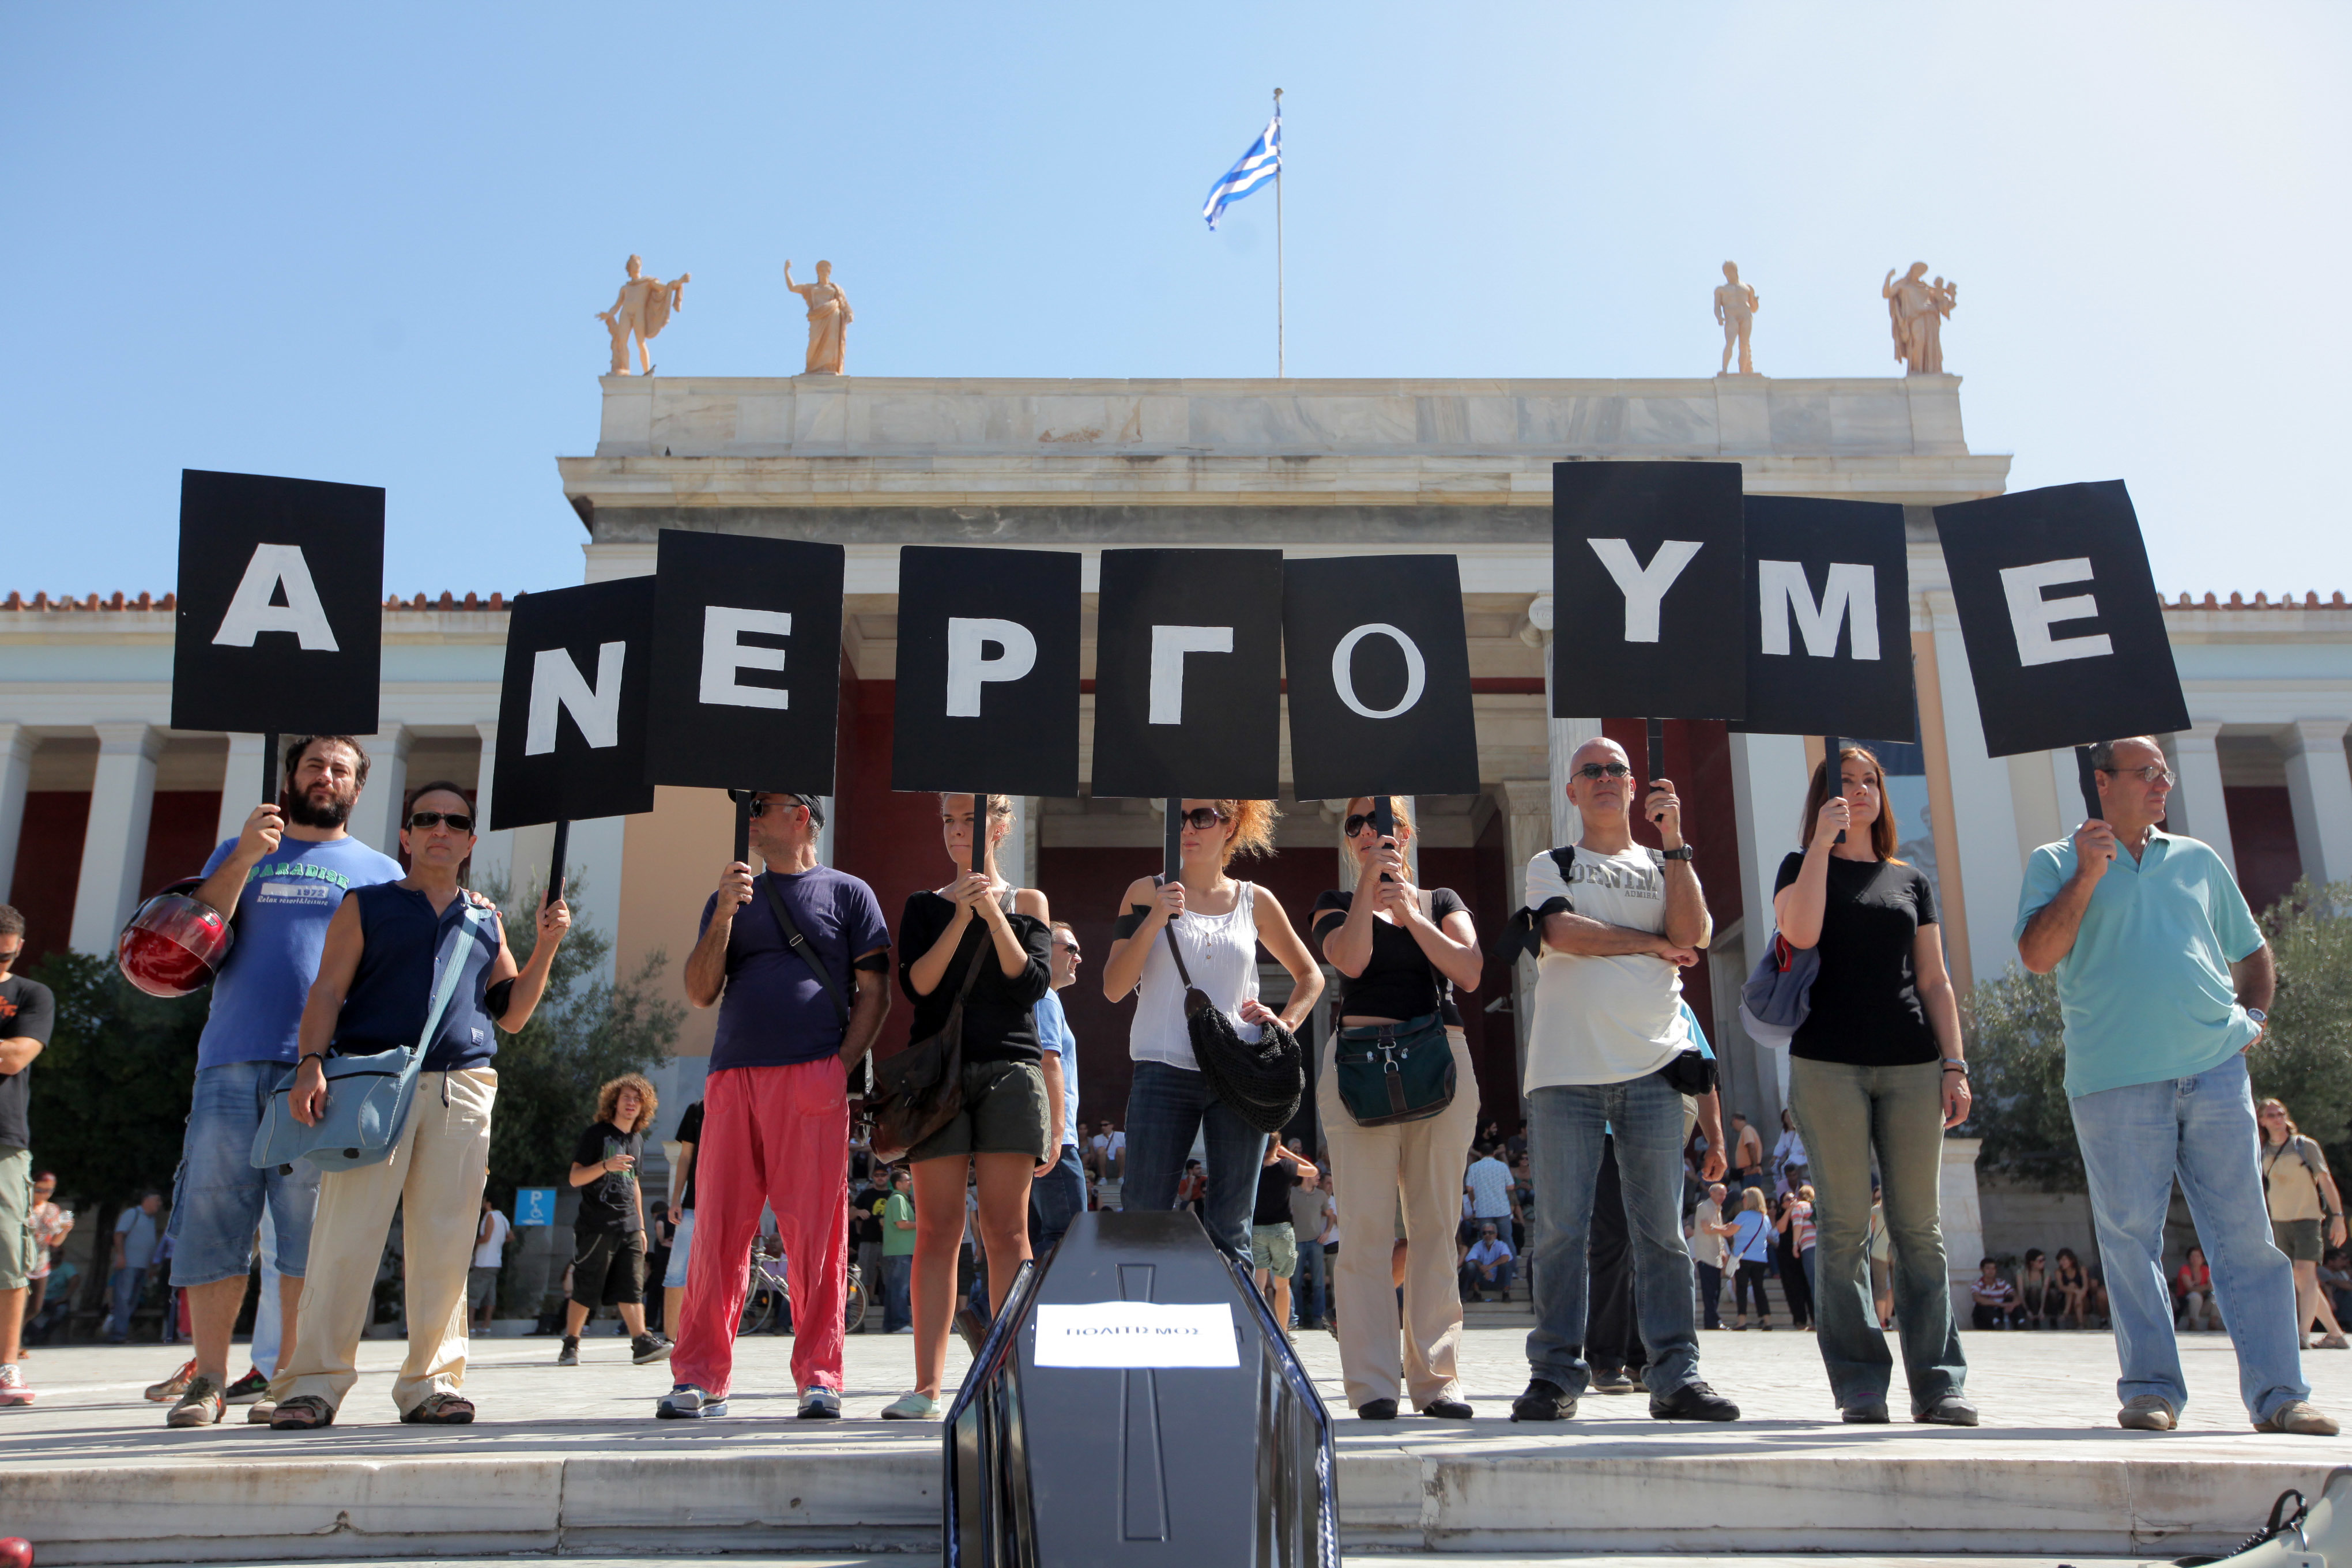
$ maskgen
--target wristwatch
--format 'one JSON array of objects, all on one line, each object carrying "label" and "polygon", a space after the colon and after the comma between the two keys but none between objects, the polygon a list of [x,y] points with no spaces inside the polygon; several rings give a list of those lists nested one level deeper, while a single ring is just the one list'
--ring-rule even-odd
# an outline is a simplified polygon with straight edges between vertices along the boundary
[{"label": "wristwatch", "polygon": [[2249,1007],[2244,1009],[2245,1016],[2259,1026],[2266,1026],[2267,1016],[2266,1011],[2260,1008]]},{"label": "wristwatch", "polygon": [[1662,859],[1669,861],[1692,861],[1695,858],[1695,846],[1685,842],[1680,848],[1660,851]]}]

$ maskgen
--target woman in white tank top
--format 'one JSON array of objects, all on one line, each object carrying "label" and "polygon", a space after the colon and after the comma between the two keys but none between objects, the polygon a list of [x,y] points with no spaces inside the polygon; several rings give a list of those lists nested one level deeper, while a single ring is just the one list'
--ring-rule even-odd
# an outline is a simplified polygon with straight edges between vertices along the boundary
[{"label": "woman in white tank top", "polygon": [[[1124,1207],[1145,1211],[1176,1209],[1178,1183],[1196,1134],[1205,1136],[1208,1190],[1202,1218],[1213,1242],[1236,1259],[1250,1260],[1250,1219],[1266,1140],[1212,1093],[1193,1057],[1183,1011],[1184,987],[1168,950],[1171,927],[1194,985],[1231,1016],[1245,1038],[1256,1038],[1265,1022],[1278,1016],[1292,1029],[1302,1027],[1323,987],[1320,971],[1270,890],[1227,876],[1224,866],[1236,854],[1271,854],[1275,806],[1271,801],[1184,799],[1181,879],[1162,885],[1151,878],[1139,879],[1128,889],[1104,973],[1105,997],[1114,1003],[1139,992],[1129,1040],[1135,1069],[1128,1109]],[[1294,976],[1293,994],[1279,1016],[1257,1001],[1257,952],[1261,945]]]}]

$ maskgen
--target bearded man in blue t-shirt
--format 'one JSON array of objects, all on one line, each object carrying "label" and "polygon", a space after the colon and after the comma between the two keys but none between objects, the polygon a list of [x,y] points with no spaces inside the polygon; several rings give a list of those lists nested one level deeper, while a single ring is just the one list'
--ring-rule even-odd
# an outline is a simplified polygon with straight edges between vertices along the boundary
[{"label": "bearded man in blue t-shirt", "polygon": [[213,985],[170,1220],[173,1285],[188,1292],[195,1350],[193,1369],[166,1422],[177,1427],[215,1421],[223,1401],[253,1402],[249,1420],[267,1423],[266,1381],[257,1371],[230,1385],[226,1361],[254,1257],[254,1239],[266,1206],[274,1226],[284,1329],[280,1363],[291,1359],[320,1172],[306,1162],[262,1170],[250,1164],[251,1146],[272,1092],[295,1059],[298,1027],[332,916],[350,889],[399,880],[400,863],[350,837],[346,825],[367,778],[368,755],[352,736],[294,737],[284,752],[281,799],[255,806],[238,837],[215,848],[194,897],[235,919],[236,939]]}]

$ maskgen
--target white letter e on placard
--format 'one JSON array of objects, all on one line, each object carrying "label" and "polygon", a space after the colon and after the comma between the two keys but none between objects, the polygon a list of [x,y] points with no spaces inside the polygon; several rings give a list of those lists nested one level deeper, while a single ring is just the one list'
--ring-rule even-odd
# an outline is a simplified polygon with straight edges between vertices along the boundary
[{"label": "white letter e on placard", "polygon": [[[293,632],[302,651],[340,651],[300,546],[264,543],[257,545],[213,640],[215,646],[253,647],[258,634],[266,632]],[[287,603],[278,605],[271,602],[281,584]]]},{"label": "white letter e on placard", "polygon": [[2015,637],[2021,665],[2027,668],[2063,661],[2112,655],[2112,641],[2106,634],[2053,639],[2050,629],[2054,623],[2092,617],[2099,614],[2095,599],[2088,595],[2045,600],[2042,590],[2056,585],[2093,581],[2094,572],[2088,558],[2075,558],[2003,569],[2000,573]]},{"label": "white letter e on placard", "polygon": [[739,681],[738,671],[748,668],[782,672],[788,658],[785,649],[743,645],[740,639],[746,631],[783,637],[791,633],[792,616],[788,613],[707,604],[698,700],[702,703],[778,710],[789,710],[789,689],[745,686]]}]

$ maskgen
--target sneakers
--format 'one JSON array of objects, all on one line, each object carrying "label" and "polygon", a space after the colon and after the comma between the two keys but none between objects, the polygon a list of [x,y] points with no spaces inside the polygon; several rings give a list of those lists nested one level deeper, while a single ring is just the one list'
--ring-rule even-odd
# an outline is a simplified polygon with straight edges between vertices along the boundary
[{"label": "sneakers", "polygon": [[19,1367],[14,1363],[0,1363],[0,1405],[27,1405],[34,1402],[36,1395],[26,1384]]},{"label": "sneakers", "polygon": [[2322,1436],[2332,1436],[2339,1434],[2338,1423],[2305,1400],[2291,1400],[2280,1405],[2267,1417],[2253,1424],[2256,1432]]},{"label": "sneakers", "polygon": [[1564,1420],[1574,1416],[1578,1401],[1559,1386],[1547,1380],[1537,1378],[1530,1381],[1526,1391],[1513,1402],[1511,1418],[1514,1423]]},{"label": "sneakers", "polygon": [[230,1405],[250,1405],[263,1398],[267,1392],[270,1380],[256,1368],[251,1368],[247,1374],[230,1384],[222,1393],[226,1402]]},{"label": "sneakers", "polygon": [[933,1420],[939,1418],[940,1407],[937,1399],[919,1391],[911,1391],[901,1395],[880,1413],[881,1418],[890,1420]]},{"label": "sneakers", "polygon": [[1653,1395],[1650,1404],[1650,1415],[1654,1420],[1695,1420],[1726,1422],[1739,1420],[1741,1412],[1736,1403],[1718,1394],[1704,1382],[1694,1380],[1663,1397]]},{"label": "sneakers", "polygon": [[2118,1416],[2119,1425],[2127,1430],[2170,1431],[2176,1425],[2175,1413],[2166,1401],[2155,1394],[2143,1394],[2132,1398],[2121,1407]]},{"label": "sneakers", "polygon": [[1591,1384],[1591,1392],[1602,1394],[1622,1395],[1636,1393],[1638,1385],[1622,1367],[1609,1369],[1594,1369]]},{"label": "sneakers", "polygon": [[797,1412],[799,1419],[840,1419],[842,1413],[838,1392],[822,1385],[812,1385],[805,1391]]},{"label": "sneakers", "polygon": [[196,1363],[191,1358],[164,1380],[146,1388],[144,1397],[151,1402],[170,1403],[176,1401],[186,1392],[196,1374]]},{"label": "sneakers", "polygon": [[656,1418],[669,1419],[717,1418],[727,1415],[728,1400],[724,1396],[713,1398],[697,1385],[679,1384],[656,1402]]},{"label": "sneakers", "polygon": [[226,1405],[222,1386],[212,1378],[197,1375],[193,1378],[184,1392],[167,1415],[167,1426],[175,1428],[193,1427],[217,1424],[225,1415]]},{"label": "sneakers", "polygon": [[[634,1364],[644,1365],[667,1360],[674,1348],[671,1342],[660,1335],[650,1332],[632,1338],[631,1346]],[[576,1341],[572,1347],[576,1352]]]},{"label": "sneakers", "polygon": [[565,1336],[562,1341],[556,1364],[560,1366],[571,1367],[579,1365],[579,1339],[575,1336]]},{"label": "sneakers", "polygon": [[1935,1424],[1959,1426],[1975,1426],[1979,1425],[1978,1408],[1957,1394],[1948,1394],[1927,1410],[1915,1412],[1914,1422],[1921,1424]]}]

